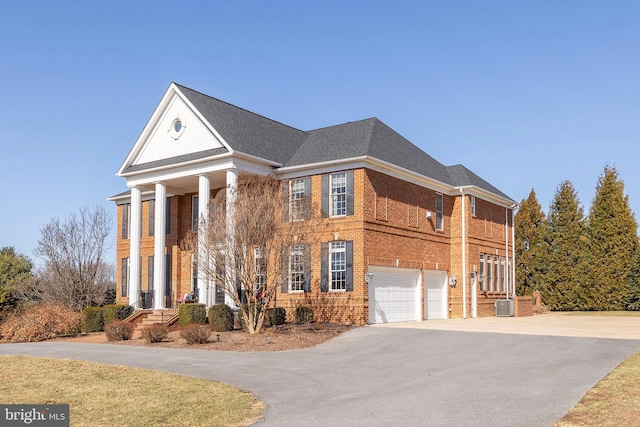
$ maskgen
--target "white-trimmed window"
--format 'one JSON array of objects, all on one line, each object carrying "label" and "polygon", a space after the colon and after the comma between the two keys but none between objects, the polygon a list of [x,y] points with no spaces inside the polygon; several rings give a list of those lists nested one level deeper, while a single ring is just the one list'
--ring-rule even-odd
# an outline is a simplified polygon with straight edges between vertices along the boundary
[{"label": "white-trimmed window", "polygon": [[480,291],[483,292],[486,290],[486,284],[485,265],[484,254],[480,253],[479,271]]},{"label": "white-trimmed window", "polygon": [[470,212],[472,216],[475,216],[476,214],[476,200],[475,196],[470,196]]},{"label": "white-trimmed window", "polygon": [[128,294],[129,276],[129,258],[122,258],[121,261],[121,296],[125,298]]},{"label": "white-trimmed window", "polygon": [[131,204],[123,204],[122,207],[121,230],[121,239],[129,239],[129,233],[131,218]]},{"label": "white-trimmed window", "polygon": [[292,292],[304,292],[305,282],[306,284],[305,267],[305,245],[295,245],[290,253],[288,267],[289,289]]},{"label": "white-trimmed window", "polygon": [[156,200],[152,199],[148,201],[148,236],[154,236],[155,220],[155,201]]},{"label": "white-trimmed window", "polygon": [[290,180],[289,197],[290,218],[294,221],[304,219],[305,213],[306,202],[305,185],[305,178],[299,178]]},{"label": "white-trimmed window", "polygon": [[443,195],[437,192],[436,197],[436,230],[443,230]]},{"label": "white-trimmed window", "polygon": [[258,248],[254,248],[254,273],[255,277],[254,290],[258,294],[263,291],[266,284],[266,262],[263,251]]},{"label": "white-trimmed window", "polygon": [[494,265],[493,286],[493,290],[496,292],[500,291],[499,290],[498,286],[499,280],[499,258],[496,254],[496,256],[494,256]]},{"label": "white-trimmed window", "polygon": [[347,212],[347,176],[346,172],[341,172],[337,173],[329,174],[330,188],[330,216],[346,216]]},{"label": "white-trimmed window", "polygon": [[490,255],[486,255],[485,259],[486,263],[486,276],[485,280],[486,284],[486,290],[490,292],[493,290],[492,285],[492,256]]},{"label": "white-trimmed window", "polygon": [[500,291],[503,292],[505,291],[505,283],[506,273],[507,273],[505,269],[505,257],[503,256],[501,257],[500,258],[500,269],[501,273],[500,280]]},{"label": "white-trimmed window", "polygon": [[346,263],[347,259],[346,254],[346,242],[344,241],[330,242],[330,260],[329,264],[330,268],[330,290],[335,291],[342,291],[346,290]]},{"label": "white-trimmed window", "polygon": [[192,210],[191,227],[192,231],[196,232],[198,231],[199,221],[199,196],[196,195],[192,197]]}]

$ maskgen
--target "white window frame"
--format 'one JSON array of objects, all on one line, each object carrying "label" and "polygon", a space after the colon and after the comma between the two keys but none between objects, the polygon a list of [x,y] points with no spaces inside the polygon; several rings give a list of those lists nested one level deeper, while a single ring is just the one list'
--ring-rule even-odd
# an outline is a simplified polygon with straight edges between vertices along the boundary
[{"label": "white window frame", "polygon": [[500,290],[501,292],[505,292],[505,280],[506,276],[505,263],[505,257],[501,255],[500,260],[500,270],[501,274],[499,284],[500,282]]},{"label": "white window frame", "polygon": [[305,211],[304,213],[305,203],[305,178],[298,178],[289,180],[289,209],[290,217],[292,221],[299,221],[304,219]]},{"label": "white window frame", "polygon": [[491,292],[492,292],[492,267],[493,269],[492,262],[492,256],[488,254],[484,256],[486,257],[485,258],[486,275],[485,279],[487,286],[485,287],[486,291]]},{"label": "white window frame", "polygon": [[476,200],[475,196],[470,196],[470,212],[472,216],[476,216]]},{"label": "white window frame", "polygon": [[330,242],[329,249],[329,277],[330,283],[329,290],[333,292],[346,292],[347,270],[347,264],[346,241],[336,241]]},{"label": "white window frame", "polygon": [[484,254],[480,252],[480,259],[479,263],[480,267],[479,276],[481,280],[480,281],[480,291],[483,292],[486,290],[486,280]]},{"label": "white window frame", "polygon": [[254,292],[258,292],[260,289],[264,289],[266,286],[266,261],[264,258],[263,250],[262,252],[259,248],[254,248],[254,273],[255,277],[254,288]]},{"label": "white window frame", "polygon": [[347,193],[348,191],[347,172],[338,172],[329,174],[329,217],[343,217],[347,215]]},{"label": "white window frame", "polygon": [[440,193],[436,193],[435,207],[436,215],[436,230],[440,231],[444,230],[444,217],[443,213],[444,209],[444,196]]},{"label": "white window frame", "polygon": [[290,252],[288,266],[288,278],[289,292],[296,293],[300,293],[304,292],[305,282],[306,281],[304,260],[305,254],[305,245],[300,244],[294,246]]}]

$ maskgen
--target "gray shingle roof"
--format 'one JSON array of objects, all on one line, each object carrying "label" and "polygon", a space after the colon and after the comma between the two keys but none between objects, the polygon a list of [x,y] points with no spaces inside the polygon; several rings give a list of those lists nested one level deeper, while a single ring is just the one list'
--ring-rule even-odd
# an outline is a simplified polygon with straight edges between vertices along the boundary
[{"label": "gray shingle roof", "polygon": [[452,185],[459,187],[472,185],[494,194],[510,200],[515,203],[511,198],[464,166],[464,165],[459,164],[447,167],[452,180]]},{"label": "gray shingle roof", "polygon": [[203,94],[183,86],[176,84],[180,90],[204,117],[220,134],[231,147],[235,151],[255,156],[267,160],[273,161],[285,165],[291,157],[308,136],[305,132],[267,118]]},{"label": "gray shingle roof", "polygon": [[362,156],[372,157],[420,174],[447,184],[452,184],[447,168],[378,119],[371,118],[363,120],[310,131],[307,140],[294,155],[286,166],[294,166]]}]

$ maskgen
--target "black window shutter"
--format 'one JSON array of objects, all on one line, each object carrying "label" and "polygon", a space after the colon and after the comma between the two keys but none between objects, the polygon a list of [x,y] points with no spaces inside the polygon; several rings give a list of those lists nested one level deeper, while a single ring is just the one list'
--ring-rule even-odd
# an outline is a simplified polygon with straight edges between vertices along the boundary
[{"label": "black window shutter", "polygon": [[304,209],[305,209],[304,213],[305,219],[310,219],[311,217],[311,177],[306,177],[304,183],[304,195],[305,199]]},{"label": "black window shutter", "polygon": [[128,214],[129,205],[127,204],[123,204],[122,207],[122,221],[121,238],[123,239],[127,239],[128,237],[128,220],[129,212]]},{"label": "black window shutter", "polygon": [[347,211],[346,215],[354,215],[354,173],[352,170],[346,172],[347,180]]},{"label": "black window shutter", "polygon": [[171,226],[171,200],[168,196],[166,199],[166,206],[165,211],[166,217],[165,222],[166,220],[165,227],[165,234],[170,234]]},{"label": "black window shutter", "polygon": [[329,217],[329,175],[325,173],[322,177],[322,191],[321,195],[322,195],[321,205],[322,213],[322,217]]},{"label": "black window shutter", "polygon": [[304,254],[303,252],[304,260],[304,276],[305,280],[303,286],[303,292],[310,292],[311,274],[310,264],[311,262],[311,249],[310,245],[304,245]]},{"label": "black window shutter", "polygon": [[321,246],[321,292],[328,292],[329,284],[329,268],[328,264],[329,252],[329,243],[322,243]]},{"label": "black window shutter", "polygon": [[282,210],[283,222],[288,222],[289,220],[289,181],[283,181],[282,184]]},{"label": "black window shutter", "polygon": [[353,241],[346,241],[346,278],[345,289],[348,293],[353,291]]}]

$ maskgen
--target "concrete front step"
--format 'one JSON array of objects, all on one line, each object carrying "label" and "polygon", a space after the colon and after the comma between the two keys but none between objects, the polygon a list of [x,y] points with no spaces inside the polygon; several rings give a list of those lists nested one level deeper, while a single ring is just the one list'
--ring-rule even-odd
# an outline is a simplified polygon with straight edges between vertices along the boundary
[{"label": "concrete front step", "polygon": [[150,313],[142,315],[140,320],[137,323],[135,330],[139,330],[147,328],[155,324],[167,324],[172,322],[177,314],[177,312],[166,310],[156,310]]}]

